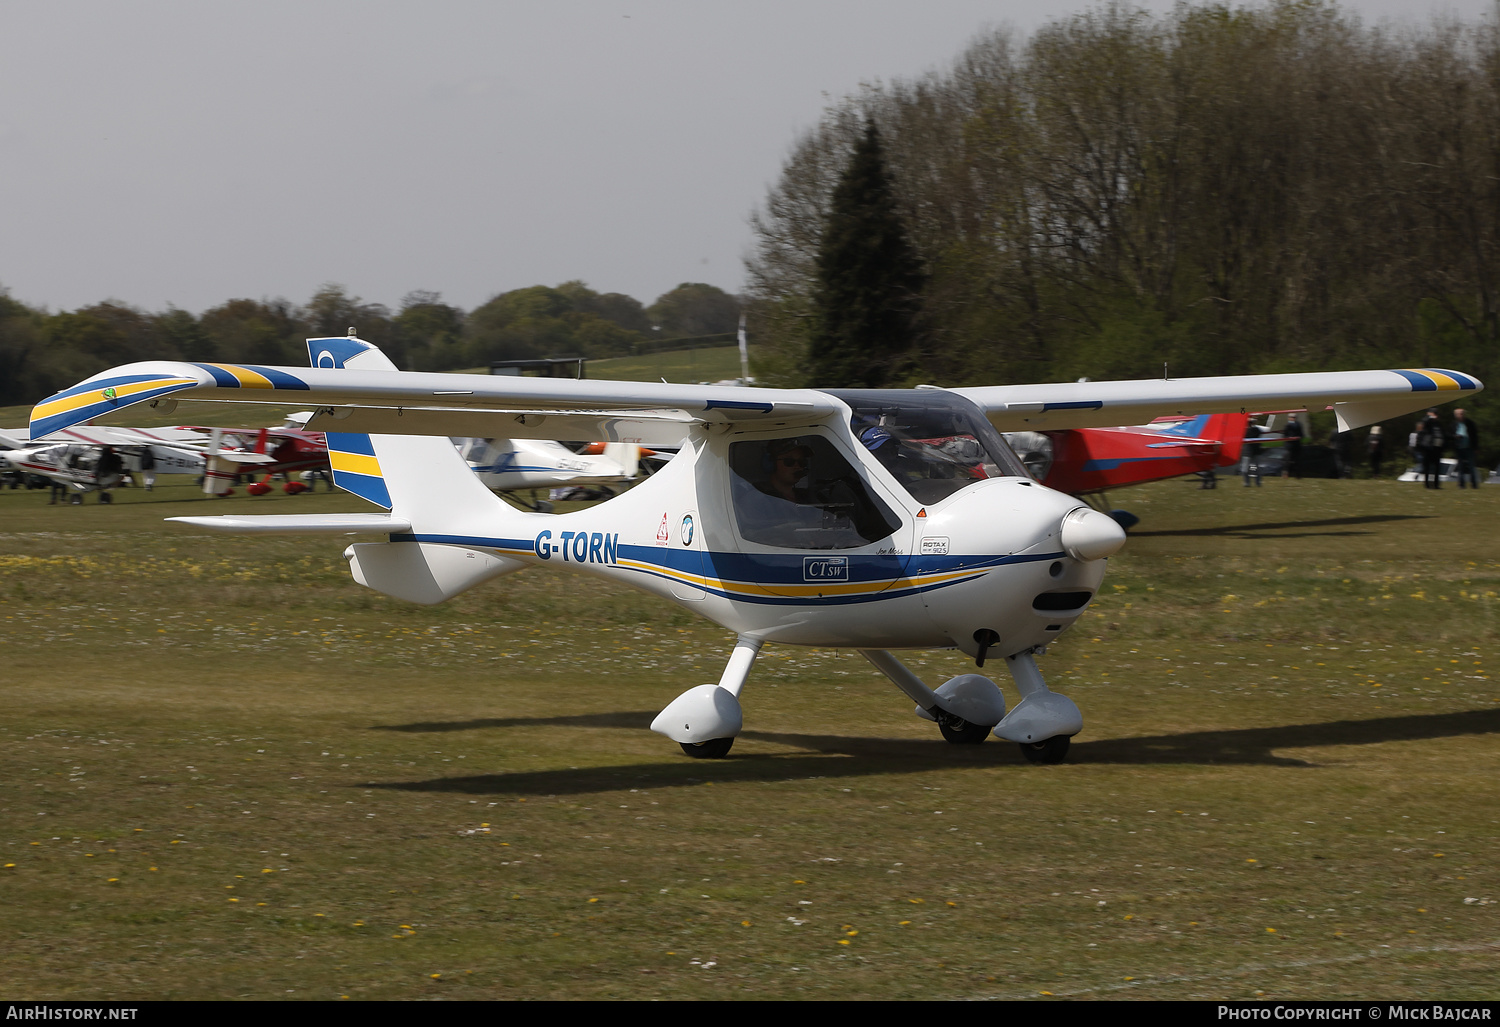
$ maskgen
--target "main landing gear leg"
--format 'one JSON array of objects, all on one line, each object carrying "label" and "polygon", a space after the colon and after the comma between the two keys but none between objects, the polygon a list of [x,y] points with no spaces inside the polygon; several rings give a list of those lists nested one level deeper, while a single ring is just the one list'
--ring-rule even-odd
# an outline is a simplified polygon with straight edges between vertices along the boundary
[{"label": "main landing gear leg", "polygon": [[1049,691],[1036,664],[1031,650],[1007,657],[1005,662],[1023,699],[995,728],[995,735],[1018,743],[1024,756],[1033,763],[1059,763],[1066,757],[1072,736],[1082,729],[1082,717],[1075,704],[1065,696]]},{"label": "main landing gear leg", "polygon": [[738,699],[762,645],[761,640],[740,635],[718,685],[706,684],[687,690],[664,709],[652,723],[651,729],[677,741],[687,755],[697,758],[720,758],[728,754],[735,736],[743,729],[743,717]]},{"label": "main landing gear leg", "polygon": [[929,689],[915,674],[886,650],[859,650],[863,656],[900,688],[917,706],[916,715],[936,722],[946,741],[956,744],[980,744],[1005,714],[1004,698],[997,686],[988,679],[976,674],[961,675],[946,682],[936,690]]}]

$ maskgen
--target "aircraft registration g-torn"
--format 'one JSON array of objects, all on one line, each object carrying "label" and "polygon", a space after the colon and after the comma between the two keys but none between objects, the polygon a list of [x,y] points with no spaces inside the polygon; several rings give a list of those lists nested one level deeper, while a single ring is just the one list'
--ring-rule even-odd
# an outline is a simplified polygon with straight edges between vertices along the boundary
[{"label": "aircraft registration g-torn", "polygon": [[[1342,431],[1476,393],[1483,385],[1468,375],[1440,370],[1389,370],[887,391],[778,389],[402,372],[351,329],[350,338],[309,339],[311,369],[165,361],[140,362],[109,370],[37,404],[30,427],[33,439],[141,402],[169,412],[177,400],[313,405],[309,429],[326,431],[336,484],[388,511],[362,514],[175,517],[169,520],[226,532],[386,536],[345,549],[356,582],[416,603],[435,604],[497,576],[530,567],[575,571],[621,581],[682,605],[737,634],[736,644],[718,683],[693,686],[672,701],[650,726],[696,757],[723,757],[743,725],[739,696],[764,643],[856,648],[912,700],[950,743],[978,743],[992,733],[1016,743],[1032,762],[1059,762],[1083,720],[1074,702],[1048,689],[1033,659],[1087,609],[1125,535],[1112,518],[1033,480],[998,433],[1145,423],[1158,416],[1332,407]],[[516,510],[486,488],[458,455],[449,436],[581,439],[682,448],[666,467],[616,499],[558,516]],[[1022,698],[1008,713],[1000,687],[979,674],[963,674],[931,690],[889,650],[957,647],[982,667],[988,657],[1003,660]]]}]

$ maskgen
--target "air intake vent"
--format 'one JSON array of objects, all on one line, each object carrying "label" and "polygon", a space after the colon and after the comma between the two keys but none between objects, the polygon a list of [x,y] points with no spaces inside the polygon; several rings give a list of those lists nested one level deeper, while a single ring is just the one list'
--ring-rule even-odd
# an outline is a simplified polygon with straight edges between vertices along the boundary
[{"label": "air intake vent", "polygon": [[1034,598],[1033,609],[1040,611],[1071,611],[1080,609],[1091,600],[1093,593],[1086,591],[1071,590],[1042,593]]}]

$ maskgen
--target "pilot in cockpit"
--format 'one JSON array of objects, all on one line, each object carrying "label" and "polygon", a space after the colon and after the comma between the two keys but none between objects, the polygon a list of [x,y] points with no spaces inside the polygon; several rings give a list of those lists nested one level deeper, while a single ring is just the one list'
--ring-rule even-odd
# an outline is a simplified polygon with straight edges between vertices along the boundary
[{"label": "pilot in cockpit", "polygon": [[773,440],[768,446],[768,457],[771,463],[770,479],[756,486],[765,494],[779,497],[791,503],[805,504],[811,501],[808,490],[804,485],[798,486],[806,478],[812,457],[812,449],[795,439]]}]

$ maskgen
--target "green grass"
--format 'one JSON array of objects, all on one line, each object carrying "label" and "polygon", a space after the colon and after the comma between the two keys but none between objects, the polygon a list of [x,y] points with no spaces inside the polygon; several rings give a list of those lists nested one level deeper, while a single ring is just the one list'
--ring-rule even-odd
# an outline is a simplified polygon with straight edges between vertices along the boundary
[{"label": "green grass", "polygon": [[734,346],[660,353],[590,361],[586,370],[590,378],[615,380],[686,383],[711,382],[739,378],[741,371],[738,348]]},{"label": "green grass", "polygon": [[[634,591],[528,570],[431,609],[391,601],[351,583],[337,540],[207,537],[161,526],[159,517],[188,512],[356,510],[360,501],[341,495],[203,500],[188,486],[121,492],[114,506],[47,507],[44,492],[0,492],[0,826],[0,900],[13,934],[0,960],[6,999],[293,998],[1278,998],[1495,998],[1500,905],[1496,860],[1499,693],[1492,680],[1500,580],[1493,530],[1500,490],[1434,492],[1389,482],[1276,482],[1256,491],[1167,481],[1112,497],[1143,517],[1092,611],[1039,662],[1050,683],[1080,703],[1086,724],[1064,766],[1031,767],[1006,743],[951,747],[853,653],[768,646],[745,692],[747,729],[727,761],[693,762],[644,725],[683,688],[718,677],[730,634]],[[953,653],[912,657],[930,683],[973,668]]]}]

